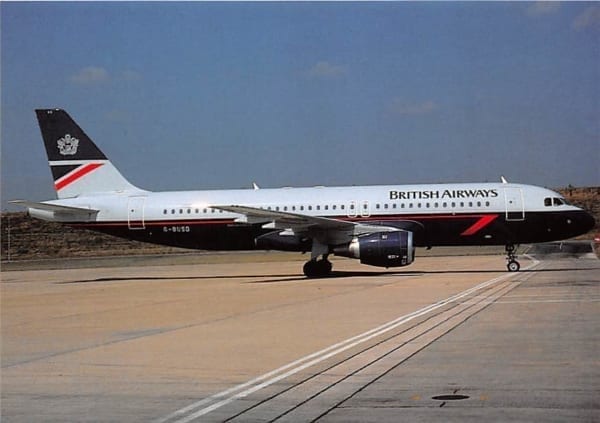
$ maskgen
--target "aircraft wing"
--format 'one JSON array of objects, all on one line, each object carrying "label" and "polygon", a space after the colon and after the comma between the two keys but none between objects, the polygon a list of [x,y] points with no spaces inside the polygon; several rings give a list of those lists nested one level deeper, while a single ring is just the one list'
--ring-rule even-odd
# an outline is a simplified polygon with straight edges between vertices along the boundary
[{"label": "aircraft wing", "polygon": [[389,232],[403,230],[396,227],[364,224],[359,222],[355,222],[281,211],[267,210],[254,207],[234,205],[220,205],[210,207],[246,216],[243,221],[250,223],[263,223],[263,228],[290,230],[294,233],[312,238],[324,245],[349,242],[353,237],[378,232]]},{"label": "aircraft wing", "polygon": [[302,228],[319,227],[325,229],[352,229],[357,224],[345,221],[320,217],[310,216],[302,214],[279,211],[269,210],[254,207],[234,205],[227,205],[225,206],[210,206],[213,208],[244,215],[248,219],[249,223],[264,222],[274,222],[276,228]]},{"label": "aircraft wing", "polygon": [[24,200],[12,200],[8,203],[20,205],[24,207],[47,211],[54,212],[64,213],[69,214],[88,214],[97,213],[98,210],[88,208],[84,208],[69,206],[60,205],[56,204],[40,202],[35,202]]}]

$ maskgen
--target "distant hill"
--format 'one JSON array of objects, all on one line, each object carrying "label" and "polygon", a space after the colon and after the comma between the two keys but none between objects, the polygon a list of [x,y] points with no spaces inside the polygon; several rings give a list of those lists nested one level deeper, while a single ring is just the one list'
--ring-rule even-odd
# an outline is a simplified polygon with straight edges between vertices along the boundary
[{"label": "distant hill", "polygon": [[[189,250],[155,245],[126,240],[86,230],[77,230],[59,224],[32,219],[23,212],[17,213],[3,213],[1,217],[1,260],[26,260],[55,258],[151,254],[169,254],[185,252]],[[582,207],[593,214],[597,223],[594,229],[578,239],[592,239],[599,230],[600,214],[600,187],[588,187],[582,188],[568,187],[559,190],[572,204]]]}]

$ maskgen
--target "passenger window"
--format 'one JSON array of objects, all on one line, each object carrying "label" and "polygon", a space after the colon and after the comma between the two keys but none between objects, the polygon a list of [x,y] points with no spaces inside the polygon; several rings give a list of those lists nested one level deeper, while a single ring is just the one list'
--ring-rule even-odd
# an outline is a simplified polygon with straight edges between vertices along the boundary
[{"label": "passenger window", "polygon": [[342,204],[340,207],[343,211],[345,209],[345,205]]},{"label": "passenger window", "polygon": [[164,208],[163,214],[167,214],[167,210],[165,209]]}]

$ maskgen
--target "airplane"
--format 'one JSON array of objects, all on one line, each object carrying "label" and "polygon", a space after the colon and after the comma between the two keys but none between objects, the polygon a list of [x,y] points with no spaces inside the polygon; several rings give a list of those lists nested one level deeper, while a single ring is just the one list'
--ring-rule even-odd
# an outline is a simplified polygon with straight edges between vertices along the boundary
[{"label": "airplane", "polygon": [[567,239],[588,232],[595,224],[593,217],[585,211],[568,203],[559,193],[538,186],[510,183],[503,178],[500,183],[468,183],[262,189],[254,183],[251,189],[154,192],[138,188],[129,182],[71,117],[63,109],[37,109],[36,114],[45,146],[58,199],[40,202],[17,200],[12,202],[27,207],[30,216],[134,240],[170,246],[209,250],[273,250],[310,252],[310,259],[304,264],[303,271],[307,278],[324,277],[333,270],[328,257],[334,255],[358,259],[363,264],[387,268],[407,266],[414,261],[416,247],[504,245],[507,256],[507,270],[514,272],[520,269],[515,250],[516,245]]}]

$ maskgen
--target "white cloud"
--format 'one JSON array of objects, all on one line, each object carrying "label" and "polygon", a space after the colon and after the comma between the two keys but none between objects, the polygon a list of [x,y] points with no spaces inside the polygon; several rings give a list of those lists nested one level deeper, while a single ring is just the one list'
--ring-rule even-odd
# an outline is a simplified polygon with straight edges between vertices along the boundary
[{"label": "white cloud", "polygon": [[342,75],[346,73],[345,67],[338,65],[333,64],[327,61],[319,61],[313,66],[308,70],[308,75],[315,78],[326,78],[337,77]]},{"label": "white cloud", "polygon": [[78,84],[94,84],[104,82],[109,80],[109,74],[107,70],[100,67],[90,66],[81,69],[70,77],[71,81]]},{"label": "white cloud", "polygon": [[595,6],[595,5],[587,8],[580,14],[575,18],[572,25],[574,29],[578,30],[582,30],[591,27],[600,27],[600,6]]},{"label": "white cloud", "polygon": [[412,103],[408,103],[404,102],[400,99],[397,98],[392,100],[391,104],[389,109],[392,114],[403,116],[408,116],[423,115],[431,113],[435,111],[439,107],[436,103],[430,100],[422,102]]},{"label": "white cloud", "polygon": [[540,16],[552,14],[557,12],[560,7],[560,3],[557,1],[536,1],[527,8],[527,14],[530,16]]}]

